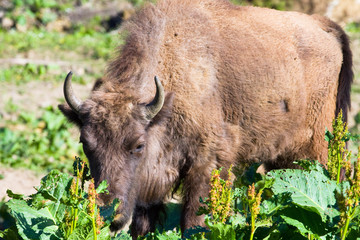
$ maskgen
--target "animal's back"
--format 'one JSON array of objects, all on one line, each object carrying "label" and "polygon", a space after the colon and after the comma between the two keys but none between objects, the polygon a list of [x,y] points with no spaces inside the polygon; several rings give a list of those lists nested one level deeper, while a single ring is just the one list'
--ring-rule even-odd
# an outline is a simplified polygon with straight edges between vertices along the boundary
[{"label": "animal's back", "polygon": [[[183,138],[199,138],[203,144],[219,144],[216,136],[225,136],[229,151],[237,151],[238,159],[251,161],[258,160],[283,162],[279,158],[293,159],[306,157],[319,159],[324,162],[326,158],[326,143],[322,140],[325,127],[331,127],[331,122],[334,116],[338,82],[343,59],[342,46],[338,36],[339,29],[321,19],[294,12],[285,12],[253,7],[237,7],[224,0],[165,0],[157,2],[157,6],[148,6],[135,19],[130,29],[141,41],[133,47],[142,48],[137,72],[141,72],[140,80],[144,87],[139,88],[144,98],[139,101],[146,102],[156,92],[151,80],[154,75],[159,76],[167,91],[175,92],[172,124]],[[127,68],[133,73],[134,68]]]},{"label": "animal's back", "polygon": [[343,58],[340,43],[335,35],[331,33],[316,19],[304,14],[293,12],[284,12],[253,7],[235,7],[225,1],[179,1],[163,1],[160,6],[166,11],[171,12],[169,16],[165,13],[167,23],[161,55],[162,63],[158,68],[163,74],[165,83],[170,90],[176,92],[178,112],[194,123],[201,124],[200,128],[206,131],[211,129],[213,125],[221,125],[223,121],[231,127],[242,143],[239,149],[240,159],[255,160],[276,160],[284,153],[289,158],[311,157],[324,160],[326,156],[326,143],[321,141],[325,127],[331,127],[331,122],[334,116],[339,75]]}]

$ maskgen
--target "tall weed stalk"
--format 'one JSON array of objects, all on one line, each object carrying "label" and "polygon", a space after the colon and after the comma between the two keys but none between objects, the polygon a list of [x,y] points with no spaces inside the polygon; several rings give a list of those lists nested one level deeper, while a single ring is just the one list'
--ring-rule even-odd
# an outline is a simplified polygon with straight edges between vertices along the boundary
[{"label": "tall weed stalk", "polygon": [[[339,220],[340,236],[341,240],[345,240],[347,236],[349,227],[351,222],[360,209],[358,209],[360,194],[360,147],[359,149],[355,166],[352,166],[351,161],[351,153],[346,148],[346,142],[350,140],[351,135],[348,130],[347,125],[342,119],[342,113],[341,110],[339,114],[333,122],[332,126],[333,128],[333,132],[326,131],[326,139],[329,143],[328,154],[329,152],[328,163],[328,170],[332,179],[335,179],[341,190],[337,194],[340,213],[340,222]],[[341,169],[345,170],[345,176],[341,177]],[[340,184],[343,177],[344,184]]]}]

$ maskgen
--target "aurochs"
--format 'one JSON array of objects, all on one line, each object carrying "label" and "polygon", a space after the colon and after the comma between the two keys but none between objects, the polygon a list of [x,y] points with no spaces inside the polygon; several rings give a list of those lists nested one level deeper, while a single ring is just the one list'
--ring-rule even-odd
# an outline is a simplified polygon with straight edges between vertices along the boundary
[{"label": "aurochs", "polygon": [[154,230],[155,222],[159,219],[164,200],[176,185],[181,182],[183,187],[183,207],[181,219],[181,229],[203,224],[203,218],[196,215],[199,205],[199,197],[208,195],[211,169],[249,162],[263,162],[267,169],[291,167],[293,160],[303,158],[316,159],[325,164],[327,156],[327,144],[324,140],[325,127],[330,128],[335,114],[342,110],[345,117],[350,106],[350,86],[353,78],[351,53],[347,36],[337,24],[323,17],[251,7],[237,7],[224,0],[160,0],[156,5],[148,4],[133,17],[126,25],[127,38],[117,57],[110,62],[104,78],[93,90],[89,99],[82,102],[73,94],[69,75],[64,84],[66,104],[59,106],[65,116],[79,126],[84,150],[89,160],[92,175],[97,183],[107,179],[110,194],[101,198],[106,202],[118,197],[122,202],[117,211],[117,216],[112,225],[113,229],[119,229],[132,217],[131,231],[134,238]]}]

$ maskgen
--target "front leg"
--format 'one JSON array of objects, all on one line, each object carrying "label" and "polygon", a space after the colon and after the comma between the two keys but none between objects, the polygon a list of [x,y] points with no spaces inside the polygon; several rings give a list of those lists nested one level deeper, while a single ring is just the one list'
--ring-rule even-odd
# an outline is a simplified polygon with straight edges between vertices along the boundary
[{"label": "front leg", "polygon": [[132,222],[130,227],[131,233],[131,235],[133,239],[137,239],[138,236],[143,236],[147,234],[149,232],[154,232],[155,230],[156,224],[162,224],[166,214],[165,210],[165,206],[162,202],[157,204],[153,204],[148,206],[141,206],[137,205],[133,214]]},{"label": "front leg", "polygon": [[205,226],[204,221],[204,215],[200,216],[196,214],[201,206],[200,201],[200,197],[203,199],[209,195],[210,186],[209,184],[211,176],[211,170],[216,167],[210,163],[209,165],[204,167],[198,168],[192,168],[184,179],[183,186],[184,197],[183,198],[183,206],[181,218],[181,228],[182,232],[189,228],[197,226]]}]

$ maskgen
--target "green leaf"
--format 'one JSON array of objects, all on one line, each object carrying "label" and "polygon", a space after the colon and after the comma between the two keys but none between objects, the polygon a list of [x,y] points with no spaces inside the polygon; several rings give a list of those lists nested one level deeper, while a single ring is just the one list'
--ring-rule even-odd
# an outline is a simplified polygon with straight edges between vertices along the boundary
[{"label": "green leaf", "polygon": [[123,230],[121,230],[120,233],[119,233],[113,238],[111,239],[114,240],[132,240],[132,237],[127,233]]},{"label": "green leaf", "polygon": [[71,183],[73,178],[67,174],[59,172],[58,170],[53,170],[41,180],[41,185],[39,189],[38,188],[38,192],[44,195],[50,200],[56,201],[60,199],[65,195],[69,194],[67,191],[70,186]]},{"label": "green leaf", "polygon": [[327,227],[326,224],[321,221],[321,217],[317,214],[313,212],[310,212],[301,208],[297,206],[293,206],[295,207],[289,207],[282,211],[281,218],[288,224],[293,226],[297,228],[302,235],[306,237],[310,234],[316,235],[318,236],[322,236],[326,235],[327,231]]},{"label": "green leaf", "polygon": [[[156,229],[155,232],[151,232],[146,235],[147,236],[140,237],[137,239],[160,240],[180,240],[181,238],[181,233],[177,230],[176,229],[174,230],[165,231],[161,233],[160,233],[158,229]],[[120,238],[121,239],[128,239],[125,234],[125,238]],[[116,240],[119,239],[119,238],[116,238]]]},{"label": "green leaf", "polygon": [[23,200],[25,196],[22,194],[16,194],[12,192],[12,191],[8,189],[6,192],[7,194],[10,198]]},{"label": "green leaf", "polygon": [[0,231],[0,238],[4,239],[5,240],[19,240],[20,238],[20,237],[17,232],[18,232],[16,228],[17,227],[10,227],[12,228],[8,228],[3,231]]},{"label": "green leaf", "polygon": [[349,227],[349,231],[347,236],[346,239],[349,239],[360,240],[360,226],[357,221],[357,224],[353,224]]},{"label": "green leaf", "polygon": [[229,220],[232,226],[234,227],[238,227],[242,228],[242,227],[246,226],[247,222],[246,224],[246,217],[243,215],[238,213],[236,214],[235,214],[231,216],[230,215],[230,220]]},{"label": "green leaf", "polygon": [[[268,240],[306,240],[310,238],[302,236],[295,228],[286,224],[280,224],[267,235],[266,237],[262,238],[257,238],[255,239]],[[260,229],[255,233],[256,238],[257,236],[257,234],[256,233],[261,233],[261,229]]]},{"label": "green leaf", "polygon": [[275,170],[268,173],[268,175],[276,179],[272,188],[274,194],[280,194],[286,192],[290,193],[292,203],[308,211],[317,213],[321,216],[321,220],[325,222],[328,217],[333,218],[337,213],[329,210],[335,205],[336,201],[334,191],[336,188],[336,183],[328,178],[323,172],[315,171],[308,172],[297,169],[289,169],[285,170]]},{"label": "green leaf", "polygon": [[93,236],[92,225],[92,221],[91,217],[84,212],[85,211],[80,211],[78,215],[77,226],[81,226],[80,227],[76,227],[72,233],[68,238],[68,240],[80,240],[87,239],[91,236]]},{"label": "green leaf", "polygon": [[[105,226],[107,227],[103,227],[100,231],[100,234],[97,235],[97,238],[100,240],[111,240],[110,230],[109,226]],[[92,234],[86,239],[93,240],[93,234]],[[89,238],[90,237],[92,238]]]},{"label": "green leaf", "polygon": [[44,240],[62,239],[61,233],[53,216],[50,212],[49,209],[45,208],[38,210],[27,205],[27,204],[24,200],[12,199],[6,204],[11,210],[11,214],[16,220],[16,225],[18,229],[20,236],[24,239],[35,239]]},{"label": "green leaf", "polygon": [[41,185],[39,189],[37,194],[33,197],[33,201],[34,207],[39,201],[36,200],[41,200],[42,196],[45,199],[52,201],[46,205],[51,213],[58,222],[61,222],[65,215],[66,205],[63,204],[66,200],[70,198],[70,194],[69,190],[73,177],[65,173],[61,173],[57,170],[53,170],[41,180]]},{"label": "green leaf", "polygon": [[105,180],[103,181],[102,181],[96,189],[96,191],[98,194],[103,193],[107,193],[108,191],[107,189],[108,185],[106,180]]},{"label": "green leaf", "polygon": [[334,136],[326,127],[325,135],[325,139],[327,142],[331,142],[329,141],[331,140],[335,137]]},{"label": "green leaf", "polygon": [[268,217],[273,215],[284,208],[288,207],[291,201],[291,194],[287,192],[285,192],[273,196],[273,197],[267,200],[264,200],[260,205],[260,215],[264,216],[268,216]]},{"label": "green leaf", "polygon": [[303,160],[298,160],[294,162],[294,163],[298,165],[304,169],[304,170],[309,172],[312,171],[316,171],[321,172],[326,176],[328,176],[328,174],[325,168],[317,161],[305,159],[301,159]]},{"label": "green leaf", "polygon": [[232,225],[226,224],[219,222],[217,222],[217,223],[209,225],[210,231],[211,229],[210,236],[210,240],[235,240],[236,238],[236,234],[234,229]]},{"label": "green leaf", "polygon": [[357,205],[354,210],[352,217],[352,219],[354,219],[360,216],[360,205]]},{"label": "green leaf", "polygon": [[113,220],[116,214],[116,210],[118,207],[120,203],[120,200],[116,198],[113,201],[110,205],[100,206],[100,212],[101,218],[102,216],[109,225]]}]

